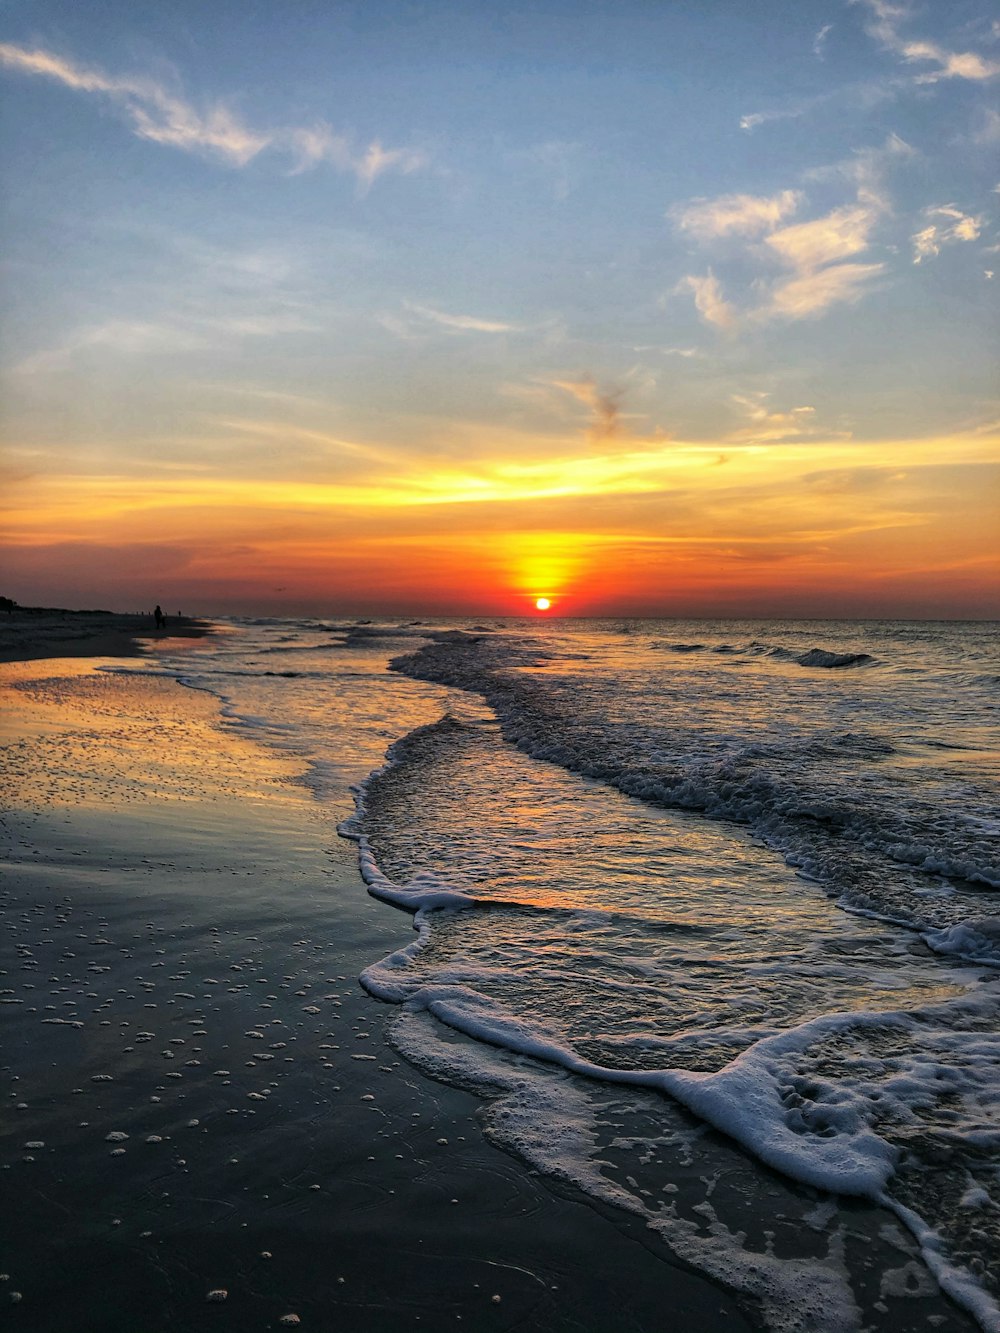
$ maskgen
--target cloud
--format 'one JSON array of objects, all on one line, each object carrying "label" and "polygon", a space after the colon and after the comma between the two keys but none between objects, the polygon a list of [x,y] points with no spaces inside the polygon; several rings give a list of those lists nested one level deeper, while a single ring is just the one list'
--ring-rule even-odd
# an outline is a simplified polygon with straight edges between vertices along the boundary
[{"label": "cloud", "polygon": [[974,81],[983,81],[1000,74],[1000,61],[989,59],[975,52],[960,52],[952,51],[932,41],[905,38],[900,30],[911,17],[908,6],[881,0],[852,0],[868,9],[872,17],[867,26],[868,32],[887,50],[899,56],[908,64],[929,64],[935,67],[921,71],[916,82],[931,83],[947,78],[956,78]]},{"label": "cloud", "polygon": [[685,278],[680,285],[694,293],[695,306],[706,322],[722,330],[730,331],[737,325],[737,316],[735,308],[724,299],[719,281],[711,270],[704,276],[690,275]]},{"label": "cloud", "polygon": [[913,264],[919,264],[925,259],[937,256],[944,245],[977,240],[982,232],[983,217],[965,214],[950,203],[925,209],[923,215],[928,224],[912,237],[914,249]]},{"label": "cloud", "polygon": [[580,380],[551,380],[552,386],[568,393],[592,411],[592,425],[589,433],[592,440],[607,440],[618,436],[621,422],[620,404],[625,390],[618,388],[603,391],[599,389],[593,377],[585,374]]},{"label": "cloud", "polygon": [[221,340],[236,341],[247,338],[268,338],[296,332],[315,332],[320,327],[290,310],[241,314],[186,314],[166,317],[160,320],[125,318],[113,318],[100,323],[76,329],[59,345],[34,352],[13,366],[12,373],[22,375],[57,372],[73,366],[81,354],[109,352],[115,357],[159,357],[218,349]]},{"label": "cloud", "polygon": [[672,218],[680,230],[694,235],[697,239],[702,240],[732,235],[755,236],[771,230],[785,217],[795,211],[800,201],[800,195],[794,190],[785,190],[774,196],[765,197],[742,194],[732,194],[713,199],[696,199],[670,210],[667,216]]},{"label": "cloud", "polygon": [[295,128],[287,132],[288,147],[295,161],[292,170],[294,176],[323,163],[327,163],[345,171],[352,170],[353,156],[349,137],[335,132],[327,123],[319,122],[312,126]]},{"label": "cloud", "polygon": [[[801,221],[785,222],[787,215],[804,207],[806,196],[802,191],[789,189],[767,198],[726,194],[715,200],[696,200],[671,212],[678,225],[704,244],[734,236],[742,238],[745,257],[765,269],[746,289],[750,299],[741,307],[723,296],[721,284],[711,270],[704,276],[688,275],[679,286],[694,293],[695,304],[704,321],[724,331],[779,320],[814,319],[836,305],[857,302],[884,268],[884,263],[855,262],[871,245],[876,228],[890,208],[881,179],[886,162],[913,152],[907,144],[892,134],[883,146],[856,153],[846,160],[808,173],[809,181],[850,187],[853,199],[818,216]],[[774,275],[775,262],[785,271]]]},{"label": "cloud", "polygon": [[59,371],[72,364],[79,353],[106,349],[117,355],[156,356],[205,350],[212,346],[211,340],[203,333],[171,323],[158,323],[146,320],[114,319],[101,324],[79,329],[70,335],[60,346],[47,348],[30,354],[12,367],[12,374],[23,375]]},{"label": "cloud", "polygon": [[358,157],[351,167],[364,187],[369,188],[378,176],[389,170],[395,170],[403,174],[408,174],[426,165],[427,161],[426,156],[418,151],[406,149],[386,149],[376,140]]},{"label": "cloud", "polygon": [[[840,105],[855,113],[859,109],[869,109],[913,86],[932,84],[948,78],[984,83],[1000,73],[1000,62],[989,55],[972,51],[957,52],[931,40],[905,38],[900,30],[912,16],[907,5],[888,3],[884,0],[848,0],[867,9],[870,15],[866,30],[883,48],[900,57],[904,66],[926,66],[917,72],[906,72],[854,84],[847,84],[780,106],[740,116],[739,127],[748,133],[765,124],[799,118],[823,110],[832,111]],[[824,60],[826,40],[833,25],[820,27],[812,50],[819,60]],[[998,40],[996,24],[987,40]]]},{"label": "cloud", "polygon": [[349,456],[380,465],[391,464],[398,469],[400,461],[394,451],[383,446],[354,441],[322,431],[295,425],[284,419],[271,421],[254,418],[230,418],[217,418],[218,424],[229,430],[242,434],[259,437],[283,446],[295,443],[308,446],[316,450],[324,457]]},{"label": "cloud", "polygon": [[786,263],[798,270],[809,270],[853,256],[867,247],[876,216],[873,208],[855,205],[836,209],[825,215],[807,222],[795,224],[772,233],[766,237],[766,244]]},{"label": "cloud", "polygon": [[228,108],[218,102],[201,112],[151,79],[140,76],[115,77],[77,65],[66,59],[40,49],[31,50],[0,42],[0,63],[26,74],[50,78],[75,91],[105,96],[122,109],[138,137],[188,150],[205,150],[239,166],[244,166],[272,142],[271,134],[255,132],[242,125]]},{"label": "cloud", "polygon": [[658,344],[638,344],[633,346],[632,350],[638,353],[654,352],[666,357],[676,356],[685,359],[695,359],[704,358],[707,354],[703,349],[693,346],[684,347],[678,346],[665,346]]},{"label": "cloud", "polygon": [[752,314],[758,322],[779,318],[798,320],[820,317],[837,304],[855,303],[865,295],[871,281],[884,271],[884,264],[845,264],[832,265],[815,271],[800,272],[775,284],[771,290],[768,302]]},{"label": "cloud", "polygon": [[769,394],[764,391],[732,396],[732,401],[747,419],[748,424],[726,435],[726,441],[733,444],[756,444],[801,441],[820,438],[826,441],[850,439],[852,433],[844,431],[832,431],[819,425],[816,420],[816,409],[808,405],[797,406],[786,410],[775,410],[768,405]]},{"label": "cloud", "polygon": [[32,50],[8,43],[0,43],[0,64],[24,74],[49,78],[76,92],[104,97],[120,110],[137,138],[219,159],[234,167],[245,167],[267,149],[278,151],[293,160],[293,174],[323,162],[354,175],[365,191],[385,171],[411,172],[426,164],[424,156],[413,149],[385,149],[377,140],[361,150],[354,147],[350,139],[321,122],[311,127],[283,127],[259,131],[247,126],[224,102],[214,101],[200,108],[152,78],[141,75],[113,76],[41,49]]},{"label": "cloud", "polygon": [[855,190],[859,202],[880,211],[888,211],[890,206],[884,183],[885,172],[897,162],[915,156],[915,150],[897,134],[891,132],[882,144],[855,151],[840,161],[809,170],[806,174],[807,181],[828,184],[845,183]]},{"label": "cloud", "polygon": [[[484,319],[470,315],[450,314],[432,308],[407,301],[403,303],[407,310],[421,319],[448,329],[459,332],[502,333],[517,332],[521,331],[520,326],[501,321]],[[386,326],[392,328],[392,316]]]},{"label": "cloud", "polygon": [[824,59],[826,40],[834,25],[831,23],[822,26],[818,31],[814,39],[813,46],[813,52],[819,60]]},{"label": "cloud", "polygon": [[973,133],[972,138],[975,143],[988,146],[1000,144],[1000,112],[994,108],[984,108],[980,124],[977,130]]}]

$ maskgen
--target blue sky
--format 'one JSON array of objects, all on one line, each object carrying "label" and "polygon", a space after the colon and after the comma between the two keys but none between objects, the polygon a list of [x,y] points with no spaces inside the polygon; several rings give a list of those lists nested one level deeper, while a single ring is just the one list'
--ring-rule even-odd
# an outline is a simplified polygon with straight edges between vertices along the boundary
[{"label": "blue sky", "polygon": [[[539,3],[27,4],[0,4],[5,304],[2,320],[7,472],[17,517],[8,535],[24,596],[55,596],[68,553],[95,548],[94,514],[101,514],[103,562],[83,563],[92,578],[120,557],[233,608],[244,594],[230,575],[237,554],[264,579],[299,580],[302,604],[363,577],[332,550],[382,521],[386,535],[433,545],[425,509],[433,500],[439,531],[600,533],[602,540],[703,540],[726,588],[757,587],[727,568],[724,541],[758,543],[744,516],[760,497],[808,490],[809,538],[776,519],[775,544],[786,561],[852,536],[845,519],[824,526],[808,475],[852,469],[859,513],[909,456],[906,488],[872,520],[919,583],[916,555],[968,509],[970,533],[940,557],[979,611],[994,549],[984,508],[996,460],[1000,15],[985,3]],[[675,462],[684,457],[740,461],[740,478],[727,488],[684,476],[690,524],[678,528]],[[228,546],[214,546],[215,518],[201,541],[175,520],[202,481],[202,510],[224,512]],[[321,517],[300,499],[266,504],[274,484],[323,486]],[[125,519],[127,485],[149,521],[144,535]],[[104,576],[108,596],[139,597],[141,585]],[[386,571],[367,591],[374,599],[401,595]],[[808,610],[808,571],[802,567],[791,607]],[[275,560],[282,540],[300,552],[283,574]],[[307,576],[311,548],[328,582]],[[757,583],[775,593],[774,574],[761,565]],[[954,504],[930,512],[944,485]],[[859,566],[844,547],[844,579]]]}]

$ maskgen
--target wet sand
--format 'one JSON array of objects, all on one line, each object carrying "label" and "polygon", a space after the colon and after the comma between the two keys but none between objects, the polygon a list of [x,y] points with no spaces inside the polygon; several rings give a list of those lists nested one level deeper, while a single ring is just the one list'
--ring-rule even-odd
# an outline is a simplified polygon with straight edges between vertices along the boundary
[{"label": "wet sand", "polygon": [[152,615],[134,615],[100,612],[74,611],[37,613],[19,610],[11,614],[0,614],[0,663],[58,657],[87,657],[96,658],[141,656],[147,651],[143,641],[162,642],[168,639],[198,639],[213,631],[210,623],[186,617],[169,617],[165,629],[157,630]]},{"label": "wet sand", "polygon": [[750,1329],[755,1323],[729,1294],[675,1262],[639,1220],[547,1183],[483,1139],[476,1098],[417,1074],[384,1040],[386,1012],[356,982],[364,965],[410,940],[410,921],[365,896],[352,847],[337,838],[331,813],[298,784],[296,763],[271,757],[233,733],[219,732],[214,701],[165,679],[107,675],[83,661],[58,660],[0,667],[4,788],[11,794],[2,822],[4,875],[0,892],[1,1170],[0,1300],[5,1326],[39,1332],[301,1328],[394,1332],[402,1328],[546,1331]]}]

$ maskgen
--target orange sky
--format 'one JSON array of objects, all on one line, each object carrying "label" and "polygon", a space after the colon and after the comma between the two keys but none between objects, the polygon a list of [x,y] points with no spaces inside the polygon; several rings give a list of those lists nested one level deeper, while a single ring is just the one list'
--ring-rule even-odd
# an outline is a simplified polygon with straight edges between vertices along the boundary
[{"label": "orange sky", "polygon": [[552,614],[733,614],[990,616],[1000,555],[995,488],[997,441],[988,435],[863,446],[853,442],[707,445],[621,437],[599,443],[574,436],[540,438],[504,457],[492,432],[487,455],[391,469],[368,459],[347,484],[250,478],[96,476],[24,478],[6,522],[8,569],[23,602],[104,604],[137,609],[156,601],[196,612],[524,613],[539,595],[552,599]]}]

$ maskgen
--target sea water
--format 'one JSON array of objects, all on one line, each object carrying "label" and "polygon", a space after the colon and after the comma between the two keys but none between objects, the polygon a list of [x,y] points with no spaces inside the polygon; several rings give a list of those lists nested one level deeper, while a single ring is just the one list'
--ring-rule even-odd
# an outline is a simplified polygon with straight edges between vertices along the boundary
[{"label": "sea water", "polygon": [[[357,808],[339,827],[358,843],[361,869],[373,895],[414,914],[414,942],[366,969],[361,981],[373,995],[398,1007],[391,1036],[401,1052],[431,1075],[468,1086],[488,1100],[487,1132],[541,1170],[644,1217],[681,1258],[753,1297],[771,1328],[863,1328],[889,1297],[943,1288],[987,1329],[1000,1328],[1000,674],[995,625],[862,622],[529,621],[357,623],[248,620],[160,665],[188,685],[218,695],[226,723],[302,757],[303,780],[338,819],[352,789]],[[866,1279],[842,1210],[858,1197],[882,1205],[899,1264]]]}]

